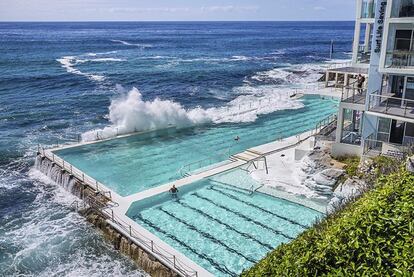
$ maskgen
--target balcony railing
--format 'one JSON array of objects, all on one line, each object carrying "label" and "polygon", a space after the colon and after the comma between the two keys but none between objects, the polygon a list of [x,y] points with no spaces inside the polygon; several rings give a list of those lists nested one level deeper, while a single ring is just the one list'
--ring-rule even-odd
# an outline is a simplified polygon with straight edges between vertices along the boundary
[{"label": "balcony railing", "polygon": [[395,144],[381,141],[372,139],[372,135],[365,139],[364,140],[363,154],[366,156],[373,156],[382,155],[400,159],[405,159],[406,156],[412,154],[414,149],[414,144],[411,143]]},{"label": "balcony railing", "polygon": [[408,68],[412,69],[414,66],[414,51],[405,51],[397,50],[395,51],[387,52],[386,55],[386,62],[385,67],[390,68],[397,68],[401,69]]},{"label": "balcony railing", "polygon": [[342,93],[341,100],[342,102],[358,104],[365,104],[366,96],[366,88],[364,88],[358,89],[354,84],[353,86],[343,87],[342,89]]},{"label": "balcony railing", "polygon": [[406,99],[390,96],[381,95],[377,94],[370,94],[369,99],[368,110],[372,112],[382,113],[384,114],[407,118],[414,119],[414,100]]}]

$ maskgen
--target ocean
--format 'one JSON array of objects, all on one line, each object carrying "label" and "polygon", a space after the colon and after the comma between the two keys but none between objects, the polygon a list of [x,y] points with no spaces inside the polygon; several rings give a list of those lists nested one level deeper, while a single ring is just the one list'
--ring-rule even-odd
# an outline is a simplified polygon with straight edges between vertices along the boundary
[{"label": "ocean", "polygon": [[[331,63],[350,59],[354,22],[145,22],[53,23],[13,23],[1,22],[0,28],[0,276],[136,276],[144,273],[107,244],[96,230],[69,207],[75,199],[32,168],[38,144],[48,146],[58,143],[70,143],[82,138],[88,140],[97,129],[107,136],[119,131],[124,132],[149,128],[159,128],[171,123],[176,125],[241,123],[255,121],[258,116],[250,114],[235,118],[228,110],[263,97],[279,99],[291,88],[310,84],[320,77],[320,71]],[[294,108],[281,101],[262,113],[271,113],[278,110]],[[334,40],[334,56],[330,59],[330,40]]]}]

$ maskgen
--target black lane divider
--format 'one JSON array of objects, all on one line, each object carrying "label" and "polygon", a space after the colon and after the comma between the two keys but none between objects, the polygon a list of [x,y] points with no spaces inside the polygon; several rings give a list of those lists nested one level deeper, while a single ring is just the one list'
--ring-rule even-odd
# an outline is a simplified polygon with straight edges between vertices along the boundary
[{"label": "black lane divider", "polygon": [[216,262],[212,259],[204,254],[200,253],[199,253],[193,248],[173,235],[155,225],[151,222],[149,220],[145,219],[138,215],[135,218],[143,222],[158,232],[163,234],[169,238],[173,240],[187,249],[196,255],[200,258],[207,261],[215,268],[219,271],[225,274],[227,274],[231,276],[237,276],[239,275],[229,270],[225,265],[221,265]]},{"label": "black lane divider", "polygon": [[162,208],[159,208],[161,211],[173,218],[177,221],[183,224],[193,231],[197,232],[203,236],[220,245],[227,249],[228,251],[233,253],[239,256],[244,258],[248,261],[254,264],[257,262],[257,261],[250,258],[246,256],[219,240],[210,234],[206,232],[202,231],[198,229],[194,226],[186,222],[180,218],[179,218],[173,214],[167,211]]},{"label": "black lane divider", "polygon": [[224,226],[229,229],[241,235],[246,238],[254,241],[269,250],[271,250],[275,248],[270,245],[262,242],[248,234],[243,232],[236,229],[230,225],[212,216],[197,208],[191,206],[179,200],[180,201],[177,201],[181,206],[186,207],[195,211],[205,217],[219,224]]},{"label": "black lane divider", "polygon": [[280,231],[267,226],[260,222],[255,220],[229,208],[219,204],[205,197],[201,196],[197,193],[195,193],[191,195],[193,195],[208,202],[225,210],[236,215],[237,216],[242,218],[249,222],[251,222],[262,227],[263,228],[268,230],[276,234],[276,235],[280,235],[288,239],[292,239],[294,238],[289,236],[285,234],[284,234]]},{"label": "black lane divider", "polygon": [[271,215],[275,216],[279,218],[289,222],[295,225],[297,225],[305,229],[306,229],[308,228],[309,227],[300,223],[285,217],[271,211],[269,211],[257,205],[250,202],[245,201],[231,194],[225,192],[221,190],[217,189],[213,187],[210,187],[210,189],[218,192],[230,198],[243,203],[249,206],[253,207]]}]

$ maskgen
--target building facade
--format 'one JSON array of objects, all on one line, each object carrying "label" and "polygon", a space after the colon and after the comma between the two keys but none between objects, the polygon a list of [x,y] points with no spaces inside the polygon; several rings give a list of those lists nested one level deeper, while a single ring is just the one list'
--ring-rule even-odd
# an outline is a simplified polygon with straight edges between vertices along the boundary
[{"label": "building facade", "polygon": [[367,68],[368,72],[366,85],[362,89],[354,86],[344,86],[342,97],[339,107],[336,136],[332,151],[334,156],[347,155],[381,155],[400,156],[414,144],[414,0],[357,0],[357,15],[353,48],[352,68]]}]

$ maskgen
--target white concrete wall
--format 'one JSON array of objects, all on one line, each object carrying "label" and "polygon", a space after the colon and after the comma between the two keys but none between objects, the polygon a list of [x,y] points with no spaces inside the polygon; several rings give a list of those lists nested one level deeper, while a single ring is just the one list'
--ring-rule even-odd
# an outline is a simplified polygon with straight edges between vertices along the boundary
[{"label": "white concrete wall", "polygon": [[360,146],[356,145],[347,144],[341,143],[334,143],[332,147],[332,155],[333,157],[348,156],[361,156],[363,147],[362,149]]}]

